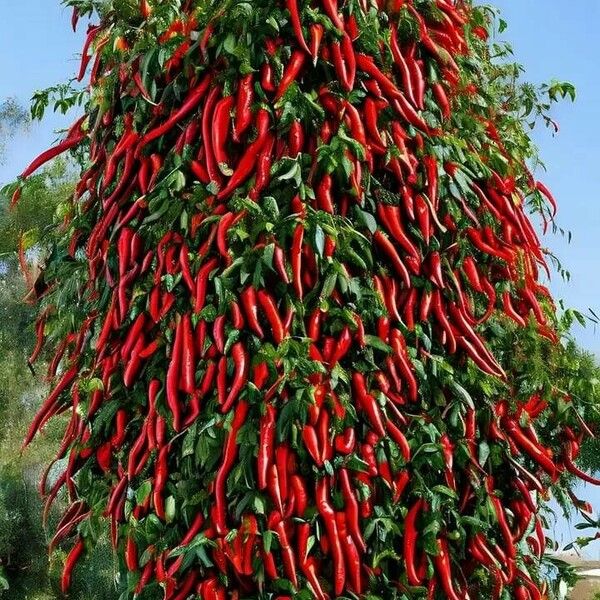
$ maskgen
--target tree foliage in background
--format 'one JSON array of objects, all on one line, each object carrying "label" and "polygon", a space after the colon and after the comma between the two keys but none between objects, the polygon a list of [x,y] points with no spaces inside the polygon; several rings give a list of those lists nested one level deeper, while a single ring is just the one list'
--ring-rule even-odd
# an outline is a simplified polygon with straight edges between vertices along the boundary
[{"label": "tree foliage in background", "polygon": [[[35,376],[28,367],[27,359],[35,342],[34,321],[35,307],[23,301],[28,291],[21,272],[17,252],[22,236],[28,249],[28,262],[33,269],[48,244],[47,233],[55,221],[61,204],[72,192],[72,169],[67,168],[66,163],[58,161],[28,181],[23,192],[22,202],[16,210],[9,210],[9,198],[1,196],[0,209],[0,419],[2,423],[0,430],[0,597],[12,600],[52,600],[60,596],[60,575],[65,554],[61,549],[49,557],[47,531],[43,526],[41,517],[43,506],[38,489],[39,479],[60,440],[60,422],[54,424],[26,455],[21,454],[20,447],[29,423],[47,389],[47,382],[40,376],[41,362]],[[70,597],[80,600],[114,600],[117,596],[112,585],[113,562],[109,548],[101,544],[91,560],[87,571],[75,579]],[[50,513],[49,526],[56,527],[59,510]]]},{"label": "tree foliage in background", "polygon": [[[524,212],[553,225],[552,197],[527,168],[538,160],[527,126],[540,118],[552,125],[548,110],[556,98],[574,95],[571,86],[558,82],[538,89],[519,84],[508,46],[488,43],[493,18],[489,10],[443,0],[376,4],[322,1],[316,9],[306,3],[239,2],[203,4],[69,0],[75,15],[98,11],[101,25],[88,31],[92,84],[84,121],[77,121],[57,151],[75,148],[83,170],[75,196],[60,206],[48,247],[40,254],[46,266],[39,331],[56,348],[55,393],[36,416],[28,441],[54,412],[70,409],[62,458],[69,457],[64,477],[43,488],[50,498],[66,484],[70,502],[61,539],[70,550],[63,573],[64,591],[80,556],[103,540],[108,524],[118,560],[121,597],[218,598],[360,597],[395,599],[476,596],[502,598],[560,597],[559,580],[571,576],[559,561],[544,555],[544,506],[552,491],[564,506],[590,511],[573,496],[574,475],[587,478],[572,462],[598,422],[596,383],[582,384],[578,376],[592,367],[574,347],[568,334],[575,311],[559,316],[538,272],[547,259]],[[60,107],[78,103],[85,95],[61,91]],[[301,39],[317,42],[313,66]],[[37,116],[52,96],[37,96]],[[242,287],[259,299],[238,297]]]}]

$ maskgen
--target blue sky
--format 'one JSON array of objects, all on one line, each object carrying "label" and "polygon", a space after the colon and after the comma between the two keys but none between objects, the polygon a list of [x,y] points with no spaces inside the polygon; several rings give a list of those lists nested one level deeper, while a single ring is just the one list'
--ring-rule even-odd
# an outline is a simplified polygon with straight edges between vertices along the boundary
[{"label": "blue sky", "polygon": [[[510,28],[501,37],[512,42],[517,60],[526,68],[525,80],[539,84],[552,79],[568,80],[576,85],[578,92],[576,105],[565,102],[554,109],[553,115],[562,127],[556,138],[542,129],[534,134],[549,172],[542,178],[553,190],[560,204],[559,224],[574,234],[570,244],[560,237],[547,236],[544,244],[552,248],[571,272],[573,278],[568,285],[555,278],[552,286],[556,296],[585,313],[590,306],[600,315],[600,271],[598,261],[600,254],[600,207],[598,203],[600,188],[600,117],[598,112],[600,89],[597,62],[597,25],[600,20],[600,3],[596,0],[578,0],[576,10],[569,10],[559,1],[541,3],[537,0],[495,0]],[[0,0],[0,99],[13,95],[26,104],[34,91],[65,80],[76,72],[83,35],[82,30],[75,36],[70,30],[70,11],[60,6],[58,0],[28,0],[24,2]],[[69,124],[70,118],[51,116],[41,124],[34,124],[28,133],[17,137],[11,144],[5,164],[0,166],[0,184],[9,181],[39,152],[47,148],[56,138],[54,131]],[[577,332],[580,344],[600,356],[600,332],[591,327]],[[580,493],[600,507],[600,493],[586,488]],[[558,537],[566,543],[572,534],[562,522],[557,530]],[[592,550],[594,557],[600,557],[600,544]]]}]

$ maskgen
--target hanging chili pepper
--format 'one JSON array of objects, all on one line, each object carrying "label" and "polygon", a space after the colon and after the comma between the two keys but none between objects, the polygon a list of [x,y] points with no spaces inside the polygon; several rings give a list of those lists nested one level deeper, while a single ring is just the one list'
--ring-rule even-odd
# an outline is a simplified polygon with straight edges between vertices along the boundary
[{"label": "hanging chili pepper", "polygon": [[174,112],[162,125],[146,133],[139,142],[137,149],[138,155],[142,148],[151,142],[163,136],[168,132],[199,105],[209,89],[212,79],[211,75],[207,75],[196,87],[192,89],[179,109]]},{"label": "hanging chili pepper", "polygon": [[194,338],[192,328],[191,319],[189,314],[185,314],[182,318],[182,332],[181,367],[181,374],[180,389],[188,394],[193,394],[196,387],[195,376],[196,366]]},{"label": "hanging chili pepper", "polygon": [[273,337],[276,343],[280,344],[286,336],[285,329],[273,297],[270,293],[262,289],[257,292],[257,299],[271,327]]},{"label": "hanging chili pepper", "polygon": [[72,572],[79,561],[85,550],[85,544],[83,539],[79,537],[76,543],[67,556],[61,578],[61,591],[65,594],[67,594],[71,586]]},{"label": "hanging chili pepper", "polygon": [[286,0],[286,6],[290,14],[294,34],[299,45],[306,53],[310,54],[310,51],[304,37],[299,9],[297,0]]},{"label": "hanging chili pepper", "polygon": [[329,501],[329,478],[325,477],[316,482],[316,497],[317,507],[323,520],[331,548],[334,564],[334,589],[336,596],[340,596],[345,588],[346,582],[346,572],[344,554],[342,549],[335,517],[335,513]]},{"label": "hanging chili pepper", "polygon": [[422,499],[418,499],[409,510],[405,519],[403,545],[403,551],[407,577],[409,584],[413,586],[420,586],[424,579],[419,575],[416,569],[416,563],[415,559],[417,542],[418,538],[417,521],[422,512],[426,507],[426,502]]},{"label": "hanging chili pepper", "polygon": [[172,348],[172,352],[168,370],[167,372],[166,389],[167,402],[172,414],[174,430],[178,432],[181,428],[181,408],[179,402],[179,379],[181,371],[181,365],[183,353],[184,338],[183,325],[183,319],[180,320],[176,327],[175,336]]},{"label": "hanging chili pepper", "polygon": [[233,406],[242,390],[246,384],[247,380],[249,365],[249,358],[246,350],[242,342],[237,342],[232,348],[232,356],[234,364],[234,378],[230,388],[230,391],[225,402],[221,407],[222,413],[227,413]]},{"label": "hanging chili pepper", "polygon": [[410,275],[407,269],[392,243],[390,241],[388,237],[380,230],[375,232],[373,237],[376,244],[387,257],[388,257],[397,273],[402,279],[407,288],[411,288],[411,282]]},{"label": "hanging chili pepper", "polygon": [[241,142],[243,135],[252,123],[253,117],[251,110],[252,105],[254,101],[254,78],[252,74],[247,74],[240,81],[238,87],[236,109],[236,116],[233,131],[233,137],[235,142]]},{"label": "hanging chili pepper", "polygon": [[284,72],[282,79],[277,89],[275,99],[278,100],[283,96],[291,84],[293,82],[297,79],[304,65],[306,58],[306,54],[299,50],[293,50]]},{"label": "hanging chili pepper", "polygon": [[206,298],[207,288],[210,273],[220,264],[217,258],[212,258],[200,268],[196,277],[194,298],[195,310],[194,309],[195,314],[199,314],[204,307]]},{"label": "hanging chili pepper", "polygon": [[277,414],[275,409],[272,404],[267,404],[265,412],[260,421],[260,441],[258,461],[258,479],[259,489],[264,490],[267,486],[267,478],[268,470],[274,459],[274,449],[276,418]]},{"label": "hanging chili pepper", "polygon": [[215,493],[214,524],[218,534],[221,535],[226,535],[226,501],[225,488],[226,480],[233,465],[236,459],[238,451],[238,445],[237,438],[240,430],[244,424],[250,407],[246,401],[239,401],[235,410],[233,422],[225,443],[222,462],[217,473],[215,481]]},{"label": "hanging chili pepper", "polygon": [[213,120],[214,125],[212,131],[212,144],[215,158],[218,167],[222,174],[227,176],[231,176],[233,172],[229,164],[229,158],[226,146],[231,122],[231,112],[235,104],[235,100],[234,96],[227,96],[219,101],[215,106]]},{"label": "hanging chili pepper", "polygon": [[249,286],[242,291],[240,295],[240,299],[250,327],[257,335],[261,340],[264,336],[264,333],[258,319],[258,304],[256,292],[252,286]]},{"label": "hanging chili pepper", "polygon": [[253,143],[249,145],[245,153],[240,160],[229,181],[226,186],[218,193],[217,198],[222,200],[228,197],[242,185],[248,178],[251,174],[259,155],[267,140],[270,123],[270,115],[266,110],[260,109],[257,116],[257,128],[258,134],[256,139]]},{"label": "hanging chili pepper", "polygon": [[438,575],[441,586],[445,593],[448,600],[460,600],[461,596],[456,591],[454,587],[450,562],[450,556],[447,542],[445,538],[438,538],[437,542],[438,548],[438,554],[432,558]]}]

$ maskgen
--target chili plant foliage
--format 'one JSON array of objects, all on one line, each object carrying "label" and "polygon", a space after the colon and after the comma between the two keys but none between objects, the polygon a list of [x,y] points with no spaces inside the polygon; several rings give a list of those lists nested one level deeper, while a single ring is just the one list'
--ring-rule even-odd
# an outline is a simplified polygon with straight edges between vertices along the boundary
[{"label": "chili plant foliage", "polygon": [[[552,489],[566,490],[574,476],[595,482],[575,465],[591,408],[548,375],[564,332],[540,272],[548,272],[548,252],[540,245],[530,214],[553,223],[556,202],[526,165],[537,158],[526,127],[557,96],[572,92],[560,83],[545,89],[546,103],[530,87],[516,88],[514,68],[496,60],[503,48],[488,41],[494,14],[467,1],[438,0],[122,1],[69,0],[75,28],[79,17],[90,13],[99,23],[89,27],[78,78],[90,80],[84,113],[61,142],[26,169],[23,179],[60,152],[73,151],[84,166],[47,261],[33,362],[46,343],[55,350],[47,375],[55,386],[31,425],[25,444],[55,415],[71,415],[56,460],[65,466],[57,481],[41,481],[48,508],[63,488],[71,501],[52,542],[70,546],[62,588],[107,519],[119,561],[123,597],[279,598],[542,598],[552,594],[546,582],[544,522],[539,511]],[[529,351],[548,359],[548,367],[528,361]]]}]

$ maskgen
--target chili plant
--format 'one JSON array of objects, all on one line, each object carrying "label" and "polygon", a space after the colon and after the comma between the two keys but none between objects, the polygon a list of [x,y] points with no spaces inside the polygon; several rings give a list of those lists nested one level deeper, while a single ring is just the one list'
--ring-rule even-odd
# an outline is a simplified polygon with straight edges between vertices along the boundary
[{"label": "chili plant", "polygon": [[[71,0],[74,28],[82,15],[93,15],[98,24],[89,26],[78,77],[89,82],[84,113],[59,144],[34,161],[22,179],[64,151],[76,151],[83,168],[48,258],[33,361],[46,345],[55,349],[47,373],[54,387],[32,423],[26,445],[53,416],[70,415],[57,457],[66,466],[57,480],[40,482],[48,510],[63,487],[71,503],[51,544],[71,544],[62,584],[68,590],[72,570],[96,538],[99,524],[109,522],[124,597],[277,599],[298,598],[544,598],[550,593],[542,567],[547,544],[540,510],[551,489],[567,487],[574,476],[599,483],[575,465],[582,442],[593,433],[586,424],[586,405],[548,377],[534,377],[522,352],[528,342],[550,358],[560,352],[564,332],[542,274],[550,268],[531,217],[553,224],[557,203],[529,167],[537,155],[527,133],[527,122],[548,108],[528,87],[518,93],[511,68],[496,60],[500,47],[490,41],[494,14],[467,1],[437,0],[136,1],[116,3]],[[550,99],[569,89],[553,86]]]}]

